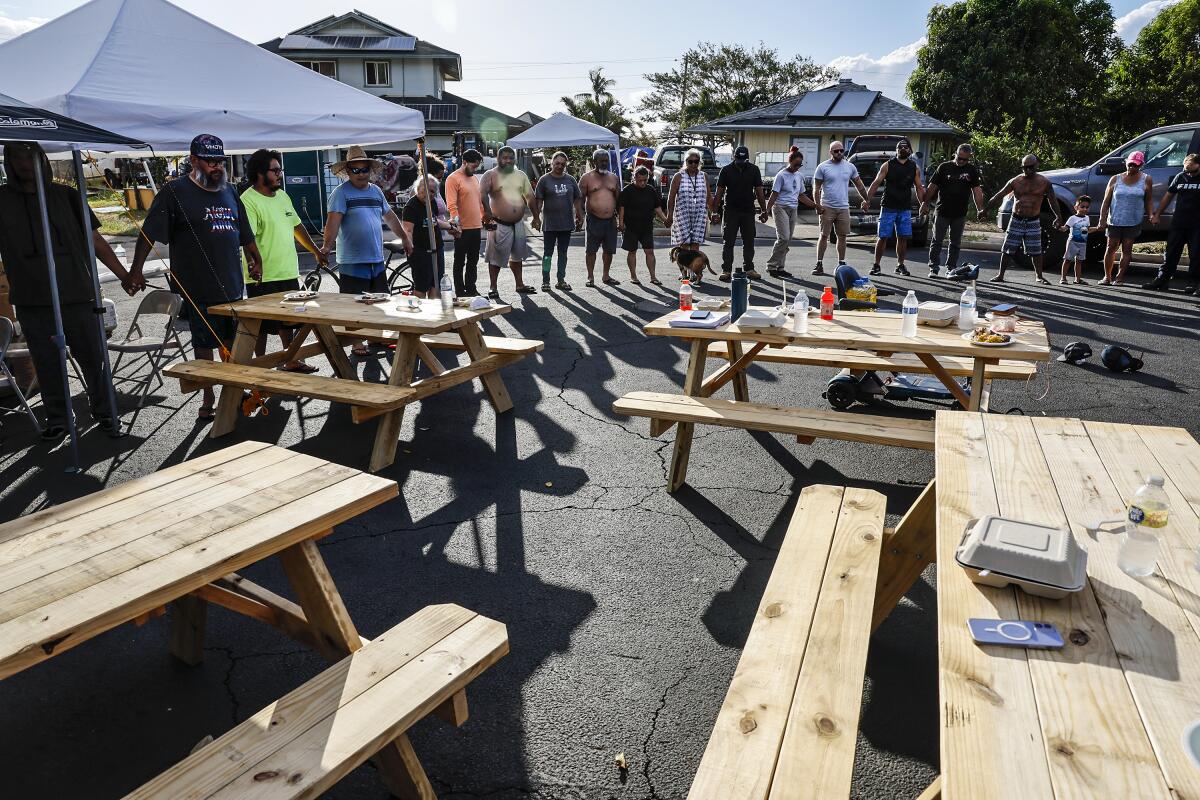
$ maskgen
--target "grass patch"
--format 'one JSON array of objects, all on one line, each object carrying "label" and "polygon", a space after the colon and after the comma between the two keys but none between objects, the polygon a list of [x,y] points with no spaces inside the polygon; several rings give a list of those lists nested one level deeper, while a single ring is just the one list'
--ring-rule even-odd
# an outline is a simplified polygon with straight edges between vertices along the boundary
[{"label": "grass patch", "polygon": [[1149,242],[1137,243],[1133,245],[1133,251],[1139,253],[1153,254],[1160,255],[1164,253],[1166,244],[1165,241],[1153,241]]},{"label": "grass patch", "polygon": [[96,214],[101,224],[100,233],[106,236],[137,236],[138,228],[130,218],[129,213],[139,224],[146,218],[146,211],[133,211],[128,213]]}]

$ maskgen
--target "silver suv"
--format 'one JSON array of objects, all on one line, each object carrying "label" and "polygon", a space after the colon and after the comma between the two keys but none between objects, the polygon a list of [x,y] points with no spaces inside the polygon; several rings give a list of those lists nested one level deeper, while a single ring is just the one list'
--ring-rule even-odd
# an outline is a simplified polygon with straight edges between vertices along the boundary
[{"label": "silver suv", "polygon": [[[1135,151],[1142,151],[1147,158],[1142,172],[1151,176],[1153,183],[1153,205],[1157,206],[1171,178],[1183,169],[1183,162],[1188,153],[1200,152],[1200,121],[1157,128],[1134,138],[1087,167],[1050,170],[1040,173],[1052,183],[1062,219],[1071,216],[1076,197],[1087,193],[1092,199],[1090,213],[1093,224],[1098,224],[1100,209],[1110,176],[1124,172],[1126,158]],[[1050,229],[1052,210],[1046,205],[1042,209],[1043,237],[1048,264],[1061,260],[1067,235]],[[1155,227],[1146,220],[1142,227],[1142,240],[1164,238],[1172,216],[1170,208]],[[1089,239],[1088,260],[1097,259],[1103,254],[1104,234],[1094,234]],[[997,221],[1002,230],[1007,230],[1013,199],[1010,194],[1001,206]]]}]

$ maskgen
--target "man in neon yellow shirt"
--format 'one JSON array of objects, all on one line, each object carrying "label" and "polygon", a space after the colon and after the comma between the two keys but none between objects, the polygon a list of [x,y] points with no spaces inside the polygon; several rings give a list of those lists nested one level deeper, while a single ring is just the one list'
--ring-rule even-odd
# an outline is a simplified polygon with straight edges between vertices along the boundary
[{"label": "man in neon yellow shirt", "polygon": [[[261,281],[255,282],[246,275],[246,292],[249,297],[299,290],[300,286],[298,254],[295,245],[297,241],[323,265],[328,261],[312,240],[300,220],[288,195],[282,189],[283,179],[282,158],[280,152],[261,149],[251,155],[246,164],[246,173],[252,185],[240,196],[263,259]],[[278,333],[285,349],[290,345],[296,328],[265,320],[262,325],[255,353],[260,356],[264,354],[267,334]],[[280,370],[312,374],[318,369],[300,360],[292,360],[281,366]]]}]

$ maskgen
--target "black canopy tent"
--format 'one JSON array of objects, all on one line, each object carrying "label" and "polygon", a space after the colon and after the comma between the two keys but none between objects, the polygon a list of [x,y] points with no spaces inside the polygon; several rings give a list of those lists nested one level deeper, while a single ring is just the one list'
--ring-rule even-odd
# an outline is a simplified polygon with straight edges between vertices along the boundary
[{"label": "black canopy tent", "polygon": [[[36,108],[0,93],[0,143],[19,142],[38,143],[45,151],[56,152],[71,151],[79,192],[79,199],[90,270],[93,282],[97,334],[102,342],[105,389],[115,432],[120,430],[107,347],[103,345],[106,336],[103,325],[103,310],[99,277],[92,240],[85,174],[80,150],[128,150],[132,148],[146,148],[145,144],[45,110]],[[48,271],[62,381],[68,392],[67,423],[72,459],[70,471],[79,472],[78,435],[73,408],[70,398],[66,343],[63,328],[55,262],[46,195],[46,177],[42,158],[34,157],[36,191],[41,217],[42,236]]]}]

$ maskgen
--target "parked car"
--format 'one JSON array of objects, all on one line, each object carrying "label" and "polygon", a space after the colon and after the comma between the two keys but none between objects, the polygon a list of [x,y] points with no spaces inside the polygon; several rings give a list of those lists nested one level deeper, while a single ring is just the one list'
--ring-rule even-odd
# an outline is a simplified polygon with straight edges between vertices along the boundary
[{"label": "parked car", "polygon": [[[1125,172],[1125,159],[1134,151],[1142,151],[1147,159],[1142,171],[1153,179],[1153,205],[1157,206],[1171,178],[1183,169],[1183,160],[1189,152],[1200,152],[1200,121],[1153,129],[1125,143],[1087,167],[1048,170],[1040,173],[1052,183],[1061,218],[1065,219],[1072,214],[1076,197],[1087,193],[1092,199],[1090,213],[1092,224],[1098,224],[1102,201],[1111,176]],[[1047,203],[1042,205],[1043,241],[1046,263],[1053,265],[1062,260],[1067,234],[1050,229],[1054,212]],[[1159,226],[1151,226],[1147,219],[1142,226],[1142,240],[1164,239],[1169,226],[1173,208],[1163,214]],[[1102,257],[1106,239],[1102,232],[1089,236],[1087,256],[1089,261],[1097,261]],[[1010,194],[1003,202],[997,217],[997,223],[1001,230],[1007,230],[1014,200]]]},{"label": "parked car", "polygon": [[[849,188],[849,195],[851,219],[851,231],[857,233],[874,233],[877,229],[877,225],[884,188],[879,186],[870,202],[870,209],[867,213],[861,210],[862,197],[852,182]],[[857,167],[861,180],[868,188],[875,179],[882,165],[895,156],[895,151],[860,151],[849,156],[849,161]],[[912,236],[909,242],[914,245],[923,246],[928,243],[929,231],[929,216],[919,216],[919,204],[914,186],[911,196],[912,220]],[[927,177],[922,166],[922,181],[927,183]],[[886,137],[871,137],[881,139]]]},{"label": "parked car", "polygon": [[[668,196],[672,178],[683,166],[684,156],[688,150],[692,149],[693,145],[663,145],[655,152],[652,179],[660,188],[664,199]],[[701,168],[708,178],[711,190],[715,190],[715,184],[720,170],[711,147],[695,146],[702,154]]]}]

